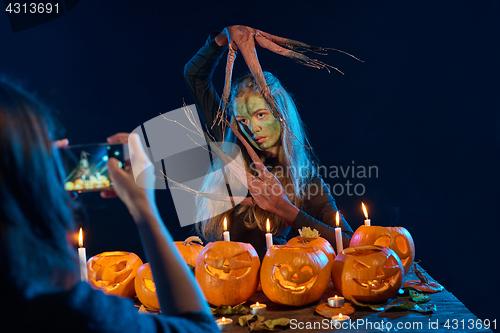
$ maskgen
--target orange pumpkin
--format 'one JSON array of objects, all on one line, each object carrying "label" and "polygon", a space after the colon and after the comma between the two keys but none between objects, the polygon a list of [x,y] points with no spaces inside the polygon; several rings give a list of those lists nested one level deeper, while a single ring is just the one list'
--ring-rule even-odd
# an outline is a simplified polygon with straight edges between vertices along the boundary
[{"label": "orange pumpkin", "polygon": [[316,248],[305,246],[274,245],[268,250],[263,260],[260,277],[263,292],[273,302],[281,305],[300,306],[308,304],[318,300],[325,291],[328,285],[331,273],[328,258],[322,251]]},{"label": "orange pumpkin", "polygon": [[136,296],[134,282],[138,270],[143,264],[142,260],[135,254],[130,252],[115,251],[113,252],[105,252],[90,258],[87,263],[89,284],[96,289],[101,289],[106,294],[124,297],[134,298]]},{"label": "orange pumpkin", "polygon": [[207,301],[214,306],[228,305],[233,306],[246,301],[254,294],[257,288],[259,281],[260,260],[255,250],[251,244],[238,242],[222,241],[207,244],[199,256],[195,268],[195,276],[204,294]]},{"label": "orange pumpkin", "polygon": [[353,235],[350,242],[350,247],[365,245],[376,245],[388,247],[394,251],[401,260],[404,267],[404,274],[406,275],[413,265],[415,254],[415,246],[411,235],[405,228],[401,227],[363,226],[365,225],[359,227]]},{"label": "orange pumpkin", "polygon": [[290,239],[285,245],[292,246],[306,246],[315,247],[323,251],[327,256],[330,263],[332,263],[336,256],[335,252],[331,244],[327,240],[323,238],[318,235],[314,237],[307,237],[302,232],[301,235]]},{"label": "orange pumpkin", "polygon": [[372,303],[383,302],[396,295],[403,283],[404,269],[401,261],[394,251],[386,247],[371,245],[350,247],[341,252],[334,261],[332,267],[332,278],[336,289],[347,299],[355,299],[356,301]]},{"label": "orange pumpkin", "polygon": [[[197,259],[199,255],[202,251],[204,247],[200,244],[203,244],[200,238],[195,236],[190,236],[184,241],[175,241],[174,243],[184,259],[187,263],[194,267],[196,264]],[[194,243],[199,242],[199,244]]]},{"label": "orange pumpkin", "polygon": [[156,292],[156,288],[153,277],[151,268],[149,262],[140,267],[137,273],[135,280],[135,290],[138,298],[143,305],[148,308],[156,311],[160,309],[158,297]]}]

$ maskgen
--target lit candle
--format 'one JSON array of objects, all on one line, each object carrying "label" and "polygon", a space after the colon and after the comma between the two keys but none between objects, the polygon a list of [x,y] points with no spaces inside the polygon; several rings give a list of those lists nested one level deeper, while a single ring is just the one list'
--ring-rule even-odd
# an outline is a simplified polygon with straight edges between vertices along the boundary
[{"label": "lit candle", "polygon": [[82,228],[80,228],[79,235],[79,246],[78,250],[79,258],[80,273],[81,281],[88,281],[87,268],[86,261],[87,263],[86,254],[86,250],[83,246],[83,239]]},{"label": "lit candle", "polygon": [[272,232],[271,234],[270,231],[270,224],[269,219],[267,219],[266,226],[266,228],[267,232],[265,236],[266,236],[266,243],[267,249],[268,249],[273,246]]},{"label": "lit candle", "polygon": [[225,216],[224,221],[224,231],[223,235],[224,237],[224,241],[230,241],[230,235],[228,230],[227,232],[227,221]]},{"label": "lit candle", "polygon": [[233,325],[233,320],[228,318],[222,317],[222,319],[217,319],[216,322],[217,325],[221,331],[225,331],[231,329]]},{"label": "lit candle", "polygon": [[250,305],[251,310],[251,314],[261,315],[265,313],[266,313],[267,309],[267,305],[265,304],[260,304],[259,302],[255,302],[257,303]]},{"label": "lit candle", "polygon": [[335,234],[337,246],[337,255],[341,253],[343,251],[342,234],[341,228],[339,227],[340,223],[340,220],[339,213],[337,210],[336,217],[336,223]]},{"label": "lit candle", "polygon": [[363,202],[362,204],[362,208],[365,216],[364,225],[366,226],[368,226],[372,225],[370,223],[371,220],[368,218],[368,214],[365,206]]},{"label": "lit candle", "polygon": [[342,315],[342,313],[337,314],[339,315],[332,316],[332,318],[331,318],[335,323],[339,323],[340,324],[345,321],[349,320],[351,318],[347,315]]},{"label": "lit candle", "polygon": [[342,307],[344,304],[344,297],[338,297],[336,294],[335,297],[329,297],[328,300],[328,305],[331,307]]}]

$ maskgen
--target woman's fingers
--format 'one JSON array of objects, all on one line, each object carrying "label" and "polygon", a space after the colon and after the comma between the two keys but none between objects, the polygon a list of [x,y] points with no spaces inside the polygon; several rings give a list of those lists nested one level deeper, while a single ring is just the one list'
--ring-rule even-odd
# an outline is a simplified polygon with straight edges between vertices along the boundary
[{"label": "woman's fingers", "polygon": [[121,132],[122,133],[117,133],[107,138],[107,142],[110,144],[120,144],[118,143],[127,144],[128,142],[128,138],[130,134],[131,133],[127,133]]},{"label": "woman's fingers", "polygon": [[68,146],[69,142],[69,140],[65,138],[65,139],[60,140],[56,140],[54,143],[55,147],[58,148],[63,148],[67,146]]}]

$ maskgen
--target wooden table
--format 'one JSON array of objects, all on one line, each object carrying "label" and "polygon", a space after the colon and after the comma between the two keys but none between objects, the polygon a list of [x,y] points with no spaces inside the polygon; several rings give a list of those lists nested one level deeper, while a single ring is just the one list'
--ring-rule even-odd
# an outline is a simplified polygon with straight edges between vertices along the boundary
[{"label": "wooden table", "polygon": [[[379,312],[370,309],[356,307],[356,312],[350,315],[352,325],[346,329],[341,329],[337,331],[362,332],[441,332],[492,332],[492,329],[485,329],[484,323],[480,326],[481,321],[473,314],[451,293],[446,290],[431,295],[431,303],[436,305],[437,311],[430,313],[422,313],[414,311],[406,311],[390,310]],[[307,306],[299,307],[286,307],[277,305],[272,302],[261,292],[256,292],[244,306],[248,307],[256,302],[267,304],[267,312],[264,316],[266,320],[284,317],[291,319],[290,327],[277,331],[282,332],[329,332],[336,331],[335,327],[330,324],[328,319],[315,313],[315,308],[322,303],[327,303],[327,298],[338,294],[334,289],[333,284],[330,283],[329,287],[320,300]],[[233,328],[226,332],[249,332],[249,327],[243,327],[238,324],[238,319],[241,315],[225,316],[233,320]],[[412,271],[405,278],[405,280],[418,280]],[[495,328],[495,323],[491,322],[490,328]],[[425,273],[429,280],[434,281],[429,275]],[[218,314],[216,318],[222,318]]]}]

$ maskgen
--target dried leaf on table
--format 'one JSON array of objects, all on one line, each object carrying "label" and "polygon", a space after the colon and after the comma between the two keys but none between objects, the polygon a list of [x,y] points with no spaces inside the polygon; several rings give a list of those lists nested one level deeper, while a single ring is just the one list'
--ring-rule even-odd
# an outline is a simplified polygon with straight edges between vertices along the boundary
[{"label": "dried leaf on table", "polygon": [[430,296],[426,295],[425,295],[421,292],[409,289],[409,294],[412,300],[415,302],[419,303],[423,303],[427,302],[431,300]]},{"label": "dried leaf on table", "polygon": [[419,279],[419,281],[415,280],[411,280],[404,283],[404,288],[413,288],[424,292],[433,293],[442,291],[445,288],[437,282],[430,282],[426,276],[424,275],[425,271],[420,271],[415,262],[413,269],[414,273]]},{"label": "dried leaf on table", "polygon": [[277,318],[279,319],[266,320],[264,323],[267,327],[272,329],[273,328],[276,326],[288,326],[290,322],[290,319],[288,318]]},{"label": "dried leaf on table", "polygon": [[410,300],[403,300],[395,301],[391,303],[381,306],[377,306],[369,304],[362,303],[357,301],[353,299],[352,301],[355,305],[363,307],[368,307],[375,311],[385,311],[390,309],[393,310],[410,310],[420,312],[434,312],[437,310],[435,305],[433,304],[424,305],[420,305]]},{"label": "dried leaf on table", "polygon": [[264,319],[264,317],[259,315],[258,315],[251,314],[247,315],[239,317],[238,322],[240,326],[244,326],[249,325],[250,322],[255,321],[261,321],[261,323]]},{"label": "dried leaf on table", "polygon": [[241,304],[235,305],[237,306],[232,307],[228,305],[224,306],[220,306],[216,308],[210,307],[212,314],[217,315],[229,315],[240,314],[244,313],[248,311],[248,309]]}]

